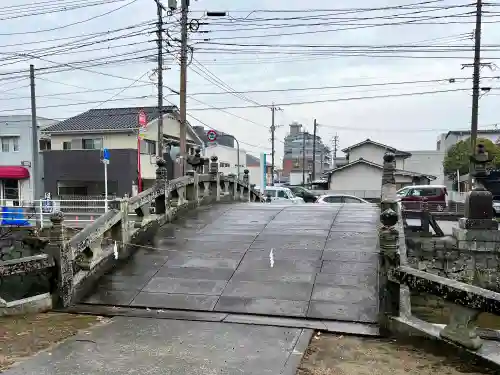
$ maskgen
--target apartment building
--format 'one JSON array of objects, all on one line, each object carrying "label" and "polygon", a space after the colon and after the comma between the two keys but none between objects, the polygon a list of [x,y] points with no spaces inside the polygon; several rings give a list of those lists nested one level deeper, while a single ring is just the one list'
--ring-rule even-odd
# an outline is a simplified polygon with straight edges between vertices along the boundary
[{"label": "apartment building", "polygon": [[[167,146],[167,150],[158,150],[157,134],[158,126],[158,112],[156,107],[140,107],[93,109],[44,129],[43,134],[51,138],[51,150],[44,151],[44,172],[45,190],[57,196],[77,195],[84,196],[98,196],[104,194],[104,169],[101,161],[103,149],[109,149],[110,161],[108,168],[108,191],[110,195],[134,194],[137,188],[139,172],[143,183],[143,188],[147,188],[154,183],[156,176],[156,159],[159,154],[168,161],[169,179],[178,175],[179,165],[175,160],[179,150],[180,123],[178,109],[173,106],[165,106],[163,110],[163,143]],[[188,123],[187,126],[187,151],[192,154],[203,143]],[[139,139],[138,134],[138,113],[143,110],[147,118],[147,124]]]},{"label": "apartment building", "polygon": [[[39,188],[39,195],[43,194],[43,158],[38,149],[33,152],[32,135],[32,117],[29,115],[13,115],[9,116],[0,116],[0,206],[19,206],[37,199],[41,199],[41,196],[35,196],[34,187],[35,180]],[[37,120],[37,127],[38,137],[40,137],[41,131],[48,126],[58,122],[54,120],[39,117]],[[36,176],[33,170],[33,165],[35,156],[37,158],[39,167],[40,168]],[[44,149],[51,146],[43,138],[40,143]]]}]

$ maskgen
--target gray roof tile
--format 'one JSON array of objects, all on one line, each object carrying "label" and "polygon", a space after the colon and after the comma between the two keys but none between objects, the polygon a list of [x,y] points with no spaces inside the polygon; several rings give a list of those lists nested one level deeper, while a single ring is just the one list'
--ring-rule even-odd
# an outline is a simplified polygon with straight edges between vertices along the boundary
[{"label": "gray roof tile", "polygon": [[[138,127],[138,114],[141,109],[144,110],[147,116],[148,122],[158,118],[157,107],[128,107],[126,108],[117,108],[93,109],[73,117],[69,118],[51,126],[43,130],[48,133],[55,132],[89,131],[96,130],[119,130],[132,129]],[[174,106],[163,106],[164,113],[171,113],[178,108]]]}]

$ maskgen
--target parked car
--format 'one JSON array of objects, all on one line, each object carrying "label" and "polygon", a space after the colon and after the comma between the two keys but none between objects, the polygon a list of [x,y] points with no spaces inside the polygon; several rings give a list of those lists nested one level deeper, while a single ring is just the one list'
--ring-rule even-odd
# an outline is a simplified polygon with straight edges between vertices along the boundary
[{"label": "parked car", "polygon": [[301,186],[288,186],[289,189],[293,192],[295,196],[300,197],[307,203],[312,203],[316,202],[319,196],[315,194],[311,191]]},{"label": "parked car", "polygon": [[299,197],[296,197],[290,189],[286,187],[266,186],[264,190],[264,195],[269,198],[270,197],[271,202],[289,202],[297,204],[305,203],[303,199]]},{"label": "parked car", "polygon": [[323,204],[340,203],[356,203],[371,204],[371,203],[361,198],[354,196],[349,195],[333,194],[329,194],[327,195],[323,195],[318,198],[316,202],[317,203]]},{"label": "parked car", "polygon": [[436,211],[441,212],[445,210],[447,206],[447,197],[448,193],[446,187],[442,185],[415,185],[413,186],[408,186],[397,191],[397,195],[401,201],[404,208],[411,209],[420,209],[421,203],[425,199],[429,204],[429,209],[432,211]]}]

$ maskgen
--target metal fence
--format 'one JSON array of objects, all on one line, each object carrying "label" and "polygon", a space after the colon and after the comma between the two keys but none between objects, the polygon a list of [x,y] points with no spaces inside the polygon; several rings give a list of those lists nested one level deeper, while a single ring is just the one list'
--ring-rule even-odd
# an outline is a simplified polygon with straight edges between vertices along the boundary
[{"label": "metal fence", "polygon": [[445,213],[454,214],[464,214],[464,203],[460,202],[439,202],[407,201],[402,201],[401,205],[404,210],[417,211],[421,211],[426,209],[430,212],[447,214]]},{"label": "metal fence", "polygon": [[0,226],[9,226],[28,227],[37,226],[42,228],[51,225],[50,217],[53,212],[60,211],[65,214],[65,222],[68,226],[79,227],[83,227],[96,219],[106,211],[106,201],[101,196],[101,199],[62,200],[64,199],[39,200],[24,204],[20,206],[0,206]]}]

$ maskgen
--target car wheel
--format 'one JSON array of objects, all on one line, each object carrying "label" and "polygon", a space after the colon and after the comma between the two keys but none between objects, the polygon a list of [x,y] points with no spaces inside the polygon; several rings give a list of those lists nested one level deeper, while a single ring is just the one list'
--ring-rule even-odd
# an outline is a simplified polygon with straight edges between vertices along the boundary
[{"label": "car wheel", "polygon": [[438,212],[440,212],[444,211],[444,206],[440,205],[436,205],[438,206],[436,207]]}]

